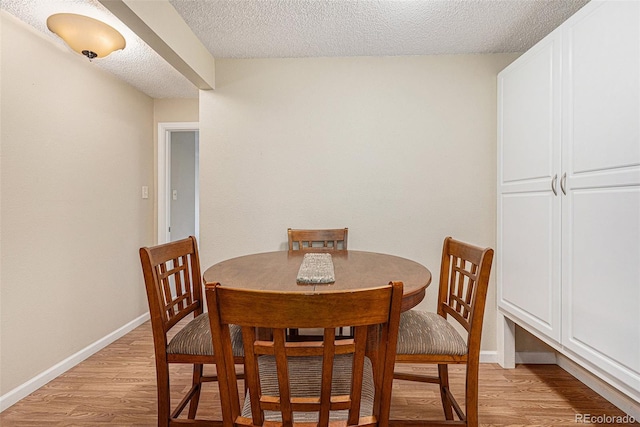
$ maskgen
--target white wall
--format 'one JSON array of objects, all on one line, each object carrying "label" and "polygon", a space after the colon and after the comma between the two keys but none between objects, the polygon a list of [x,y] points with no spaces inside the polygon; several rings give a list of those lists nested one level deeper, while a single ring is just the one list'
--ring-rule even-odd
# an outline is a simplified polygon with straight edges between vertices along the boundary
[{"label": "white wall", "polygon": [[[419,261],[431,269],[435,281],[421,307],[434,309],[442,241],[448,235],[480,245],[495,246],[496,194],[496,75],[517,55],[474,55],[458,56],[236,60],[216,60],[216,91],[200,93],[201,256],[203,268],[224,259],[254,252],[286,249],[286,228],[318,228],[349,227],[349,248],[390,253]],[[495,284],[492,280],[482,349],[495,351]]]},{"label": "white wall", "polygon": [[142,185],[153,186],[153,100],[97,68],[82,57],[56,45],[2,11],[1,88],[1,239],[0,396],[5,394],[148,311],[138,254],[139,247],[153,243],[153,199],[141,199]]}]

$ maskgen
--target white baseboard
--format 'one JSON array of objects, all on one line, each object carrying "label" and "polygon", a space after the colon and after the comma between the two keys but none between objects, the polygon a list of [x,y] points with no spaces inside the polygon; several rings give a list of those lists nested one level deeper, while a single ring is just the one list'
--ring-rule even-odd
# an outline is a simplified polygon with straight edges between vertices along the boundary
[{"label": "white baseboard", "polygon": [[104,337],[98,340],[81,350],[17,387],[10,391],[0,397],[0,413],[11,406],[68,370],[105,347],[128,333],[145,322],[150,318],[147,312]]},{"label": "white baseboard", "polygon": [[480,354],[480,363],[498,363],[498,352],[496,351],[481,351]]}]

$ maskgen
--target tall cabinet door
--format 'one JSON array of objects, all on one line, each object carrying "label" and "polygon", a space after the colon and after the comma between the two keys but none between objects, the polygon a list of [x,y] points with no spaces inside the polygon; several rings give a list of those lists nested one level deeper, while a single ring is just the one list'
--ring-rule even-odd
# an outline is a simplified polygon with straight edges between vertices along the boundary
[{"label": "tall cabinet door", "polygon": [[556,32],[546,38],[518,59],[498,75],[498,241],[497,260],[498,304],[501,311],[519,323],[528,324],[543,335],[543,339],[552,344],[560,341],[560,199],[559,195],[560,149],[560,70],[561,42],[560,33]]},{"label": "tall cabinet door", "polygon": [[640,1],[593,4],[580,11],[565,24],[563,33],[565,66],[564,81],[563,162],[561,182],[564,191],[562,219],[563,346],[590,362],[595,370],[613,375],[604,377],[639,398],[640,382],[640,63]]}]

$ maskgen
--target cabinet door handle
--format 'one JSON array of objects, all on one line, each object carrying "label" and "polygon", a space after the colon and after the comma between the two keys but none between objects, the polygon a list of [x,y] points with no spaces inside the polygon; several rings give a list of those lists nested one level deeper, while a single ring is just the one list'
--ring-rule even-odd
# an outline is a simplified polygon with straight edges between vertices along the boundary
[{"label": "cabinet door handle", "polygon": [[555,174],[552,180],[551,184],[551,188],[555,196],[556,195],[557,197],[557,188],[556,190],[557,176],[558,178],[557,174]]},{"label": "cabinet door handle", "polygon": [[565,185],[566,183],[566,179],[567,175],[565,171],[560,181],[560,184],[562,192],[565,196],[567,194],[566,191]]}]

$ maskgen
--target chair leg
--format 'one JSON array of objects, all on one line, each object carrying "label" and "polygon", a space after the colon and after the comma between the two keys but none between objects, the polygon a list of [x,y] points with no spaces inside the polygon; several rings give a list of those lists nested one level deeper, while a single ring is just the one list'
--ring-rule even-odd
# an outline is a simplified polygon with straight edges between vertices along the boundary
[{"label": "chair leg", "polygon": [[478,362],[474,363],[470,362],[467,367],[465,398],[465,409],[467,420],[467,427],[478,427],[478,382],[479,364]]},{"label": "chair leg", "polygon": [[194,364],[193,369],[193,378],[192,383],[196,390],[192,397],[190,401],[188,416],[189,419],[195,419],[197,411],[201,389],[202,384],[203,364]]},{"label": "chair leg", "polygon": [[158,412],[157,417],[158,427],[169,427],[170,410],[170,396],[169,373],[168,365],[165,363],[156,365],[157,373],[157,400]]},{"label": "chair leg", "polygon": [[449,389],[448,365],[444,364],[438,364],[438,370],[440,391],[442,404],[446,420],[453,420],[453,415],[452,406],[447,393]]}]

